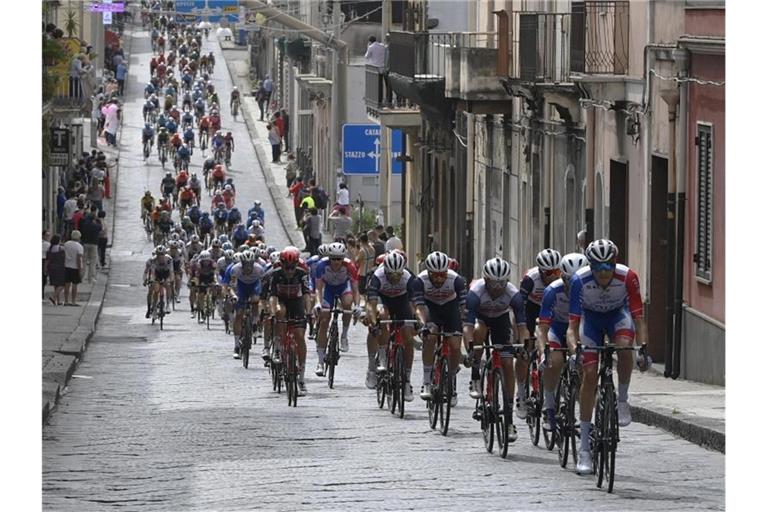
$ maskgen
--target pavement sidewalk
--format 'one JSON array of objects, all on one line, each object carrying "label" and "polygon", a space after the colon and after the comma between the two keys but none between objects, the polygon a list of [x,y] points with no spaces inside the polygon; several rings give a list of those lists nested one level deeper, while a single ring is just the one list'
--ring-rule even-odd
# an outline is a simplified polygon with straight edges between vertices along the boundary
[{"label": "pavement sidewalk", "polygon": [[[106,256],[107,267],[99,270],[95,283],[85,282],[85,271],[83,275],[84,281],[78,286],[77,307],[53,306],[47,299],[54,289],[48,284],[45,288],[45,297],[42,308],[42,419],[44,426],[58,403],[62,393],[72,377],[94,332],[106,292],[109,274],[110,249],[115,233],[114,227],[115,209],[117,203],[119,167],[119,162],[110,173],[111,191],[111,198],[104,200],[104,206],[110,226],[109,233],[110,238]],[[97,149],[105,154],[108,165],[112,166],[119,157],[120,151],[120,143],[123,126],[121,121],[117,136],[118,146],[114,148],[105,144],[102,139],[97,142]],[[130,52],[133,30],[127,26],[123,37],[126,62],[130,62]],[[83,130],[83,148],[91,148],[90,130]]]}]

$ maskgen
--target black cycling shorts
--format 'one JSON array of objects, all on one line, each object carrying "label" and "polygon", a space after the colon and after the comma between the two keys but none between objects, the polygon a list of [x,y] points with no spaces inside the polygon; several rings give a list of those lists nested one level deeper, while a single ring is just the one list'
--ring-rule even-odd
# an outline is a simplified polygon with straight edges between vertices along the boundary
[{"label": "black cycling shorts", "polygon": [[486,317],[482,315],[477,315],[477,321],[487,327],[490,333],[492,344],[511,344],[511,329],[512,327],[509,315],[510,314],[507,313],[495,318]]},{"label": "black cycling shorts", "polygon": [[442,305],[425,301],[429,312],[429,321],[434,323],[439,327],[441,327],[443,332],[460,332],[462,329],[462,322],[459,313],[459,305],[458,300],[454,300]]},{"label": "black cycling shorts", "polygon": [[306,328],[306,317],[304,309],[304,299],[300,297],[299,298],[285,299],[279,299],[280,304],[283,306],[286,312],[286,320],[289,320],[290,325],[294,326],[295,328],[304,329]]},{"label": "black cycling shorts", "polygon": [[414,319],[411,303],[408,297],[408,293],[401,296],[402,297],[391,298],[380,296],[379,297],[381,304],[387,308],[391,320],[410,320]]}]

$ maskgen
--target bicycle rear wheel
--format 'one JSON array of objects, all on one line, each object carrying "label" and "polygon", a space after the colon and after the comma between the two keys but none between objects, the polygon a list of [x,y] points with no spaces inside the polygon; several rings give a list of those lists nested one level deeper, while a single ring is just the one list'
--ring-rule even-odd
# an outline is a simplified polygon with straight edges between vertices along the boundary
[{"label": "bicycle rear wheel", "polygon": [[339,351],[338,346],[338,335],[337,328],[333,328],[333,334],[329,337],[328,350],[326,357],[326,368],[329,388],[333,390],[335,371],[335,367],[338,361],[338,355]]},{"label": "bicycle rear wheel", "polygon": [[580,383],[577,371],[570,371],[567,411],[568,433],[570,439],[570,445],[571,455],[574,466],[577,464],[577,443],[580,436],[580,427],[575,415],[576,402],[578,398],[578,394],[580,389]]},{"label": "bicycle rear wheel", "polygon": [[[289,360],[289,366],[288,371],[290,374],[290,384],[291,392],[289,396],[292,400],[292,406],[295,407],[297,406],[298,389],[298,373],[296,356],[295,351],[291,349]],[[291,404],[289,399],[289,401],[289,407]]]},{"label": "bicycle rear wheel", "polygon": [[494,419],[500,457],[506,458],[508,450],[509,440],[509,432],[511,420],[511,413],[508,409],[509,402],[503,372],[496,368],[493,372],[493,403],[492,408]]},{"label": "bicycle rear wheel", "polygon": [[440,415],[440,404],[442,400],[442,394],[440,391],[440,367],[439,364],[433,367],[432,374],[432,379],[429,385],[429,390],[431,395],[430,400],[427,401],[428,415],[428,420],[431,429],[435,429]]},{"label": "bicycle rear wheel", "polygon": [[441,393],[442,397],[440,404],[440,417],[441,435],[446,436],[448,431],[451,411],[452,389],[453,380],[450,374],[449,362],[447,358],[442,358],[441,379]]},{"label": "bicycle rear wheel", "polygon": [[388,372],[382,372],[384,373],[377,372],[377,382],[376,387],[377,399],[377,403],[380,409],[383,409],[385,401],[386,401],[388,392]]},{"label": "bicycle rear wheel", "polygon": [[[542,428],[544,438],[545,442],[545,447],[551,452],[554,448],[557,440],[558,434],[557,432],[552,432],[546,429]],[[557,415],[560,396],[560,389],[561,391],[560,381],[558,381],[555,391],[554,404],[554,410],[556,415]],[[542,404],[543,402],[543,388],[541,392],[542,396]],[[549,421],[546,418],[542,421]]]},{"label": "bicycle rear wheel", "polygon": [[558,459],[562,468],[566,467],[568,462],[568,458],[571,441],[571,431],[573,423],[569,413],[570,389],[568,378],[568,369],[561,374],[556,396],[555,407],[558,429],[556,436],[556,443],[558,450]]},{"label": "bicycle rear wheel", "polygon": [[162,332],[164,324],[165,308],[164,300],[162,297],[158,300],[159,314],[159,321],[160,329]]}]

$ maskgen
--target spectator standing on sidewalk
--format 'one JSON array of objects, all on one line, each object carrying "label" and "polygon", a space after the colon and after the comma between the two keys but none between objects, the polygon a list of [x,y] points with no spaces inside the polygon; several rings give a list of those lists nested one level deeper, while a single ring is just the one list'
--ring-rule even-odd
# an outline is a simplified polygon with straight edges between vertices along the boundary
[{"label": "spectator standing on sidewalk", "polygon": [[88,192],[86,197],[90,204],[98,210],[96,211],[103,211],[104,188],[100,179],[92,179]]},{"label": "spectator standing on sidewalk", "polygon": [[73,224],[73,217],[78,208],[77,200],[75,195],[72,192],[64,204],[63,214],[64,226],[61,234],[65,238],[69,238],[72,230],[74,229]]},{"label": "spectator standing on sidewalk", "polygon": [[48,276],[50,283],[53,288],[53,292],[49,300],[54,305],[61,305],[61,293],[65,286],[65,253],[64,249],[60,243],[61,239],[60,235],[53,235],[50,241],[50,245],[46,253],[45,263],[46,267],[45,272]]},{"label": "spectator standing on sidewalk", "polygon": [[96,269],[98,261],[98,239],[101,227],[96,218],[97,211],[94,207],[84,218],[81,222],[80,233],[81,231],[81,243],[84,249],[84,258],[86,270],[85,280],[92,283],[96,281]]},{"label": "spectator standing on sidewalk", "polygon": [[303,193],[304,187],[303,178],[299,175],[288,191],[293,195],[293,202],[296,224],[297,222],[297,229],[301,229],[302,211],[301,207],[301,203],[303,198]]},{"label": "spectator standing on sidewalk", "polygon": [[389,226],[385,229],[388,235],[388,238],[385,244],[385,248],[387,252],[391,251],[396,249],[403,250],[404,247],[401,239],[395,235],[393,226]]},{"label": "spectator standing on sidewalk", "polygon": [[58,187],[58,193],[56,199],[56,208],[57,222],[55,232],[61,234],[64,228],[64,209],[67,199],[64,187]]},{"label": "spectator standing on sidewalk", "polygon": [[42,235],[42,276],[43,280],[42,289],[42,296],[45,301],[45,294],[44,292],[47,281],[46,260],[48,251],[51,245],[50,240],[50,234],[47,230],[43,230]]},{"label": "spectator standing on sidewalk", "polygon": [[281,143],[285,138],[286,133],[284,120],[283,120],[279,111],[274,114],[272,123],[276,127],[279,134]]},{"label": "spectator standing on sidewalk", "polygon": [[[286,178],[287,188],[290,189],[294,181],[298,175],[298,166],[296,162],[294,153],[290,152],[287,157],[288,161],[285,170],[286,174]],[[290,197],[290,191],[289,193],[288,197]]]},{"label": "spectator standing on sidewalk", "polygon": [[375,257],[385,253],[386,251],[384,242],[380,239],[376,231],[377,230],[370,230],[367,234],[368,238],[370,242],[373,246],[375,250]]},{"label": "spectator standing on sidewalk", "polygon": [[108,225],[105,219],[107,213],[103,210],[98,213],[97,221],[101,228],[99,232],[98,243],[99,266],[102,269],[106,268],[106,250],[108,243]]},{"label": "spectator standing on sidewalk", "polygon": [[335,206],[341,209],[346,215],[351,215],[350,199],[350,195],[349,190],[346,183],[340,183],[337,190],[336,195],[336,202]]},{"label": "spectator standing on sidewalk", "polygon": [[309,213],[305,219],[305,224],[307,227],[308,242],[307,249],[311,255],[316,255],[319,247],[322,241],[322,233],[321,228],[322,220],[318,214],[318,209],[314,208],[309,209]]},{"label": "spectator standing on sidewalk", "polygon": [[272,150],[272,163],[280,163],[280,137],[279,130],[276,125],[269,123],[267,125],[269,143],[271,144]]},{"label": "spectator standing on sidewalk", "polygon": [[264,121],[264,114],[266,109],[265,104],[266,104],[268,95],[265,89],[262,81],[259,81],[257,86],[258,88],[255,96],[260,110],[260,121]]},{"label": "spectator standing on sidewalk", "polygon": [[281,116],[280,116],[284,124],[283,128],[285,149],[286,152],[290,150],[289,137],[290,132],[289,115],[285,109],[281,109],[280,112]]},{"label": "spectator standing on sidewalk", "polygon": [[120,96],[124,96],[124,88],[125,80],[127,73],[127,67],[124,61],[121,60],[119,64],[117,64],[115,73],[118,85],[118,93]]},{"label": "spectator standing on sidewalk", "polygon": [[105,118],[104,131],[107,144],[117,147],[116,138],[119,122],[118,112],[119,108],[117,104],[117,100],[110,100],[101,110],[101,111]]},{"label": "spectator standing on sidewalk", "polygon": [[387,241],[389,237],[388,237],[383,225],[380,224],[375,227],[375,229],[378,237],[382,242],[386,242]]},{"label": "spectator standing on sidewalk", "polygon": [[344,242],[348,234],[352,233],[353,220],[345,213],[340,210],[336,209],[329,215],[329,221],[331,225],[331,233],[334,241]]},{"label": "spectator standing on sidewalk", "polygon": [[64,267],[65,265],[64,296],[65,305],[78,306],[77,301],[77,297],[78,285],[80,284],[82,275],[84,248],[80,243],[81,233],[77,230],[73,230],[71,236],[72,239],[66,242],[63,246],[65,256]]},{"label": "spectator standing on sidewalk", "polygon": [[263,83],[263,87],[265,92],[265,101],[266,105],[265,109],[268,114],[270,107],[270,103],[272,94],[274,87],[274,83],[270,76],[271,75],[267,75]]},{"label": "spectator standing on sidewalk", "polygon": [[73,214],[72,219],[73,230],[80,230],[80,224],[86,212],[85,209],[85,200],[78,197],[77,206],[77,211]]}]

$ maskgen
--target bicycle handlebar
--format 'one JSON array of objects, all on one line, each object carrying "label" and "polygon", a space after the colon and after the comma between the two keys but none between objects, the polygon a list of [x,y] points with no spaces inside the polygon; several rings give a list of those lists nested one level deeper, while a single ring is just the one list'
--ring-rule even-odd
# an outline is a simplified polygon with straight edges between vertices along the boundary
[{"label": "bicycle handlebar", "polygon": [[419,321],[415,319],[410,319],[412,320],[377,320],[377,324],[392,324],[396,323],[409,324],[417,324],[420,322]]}]

